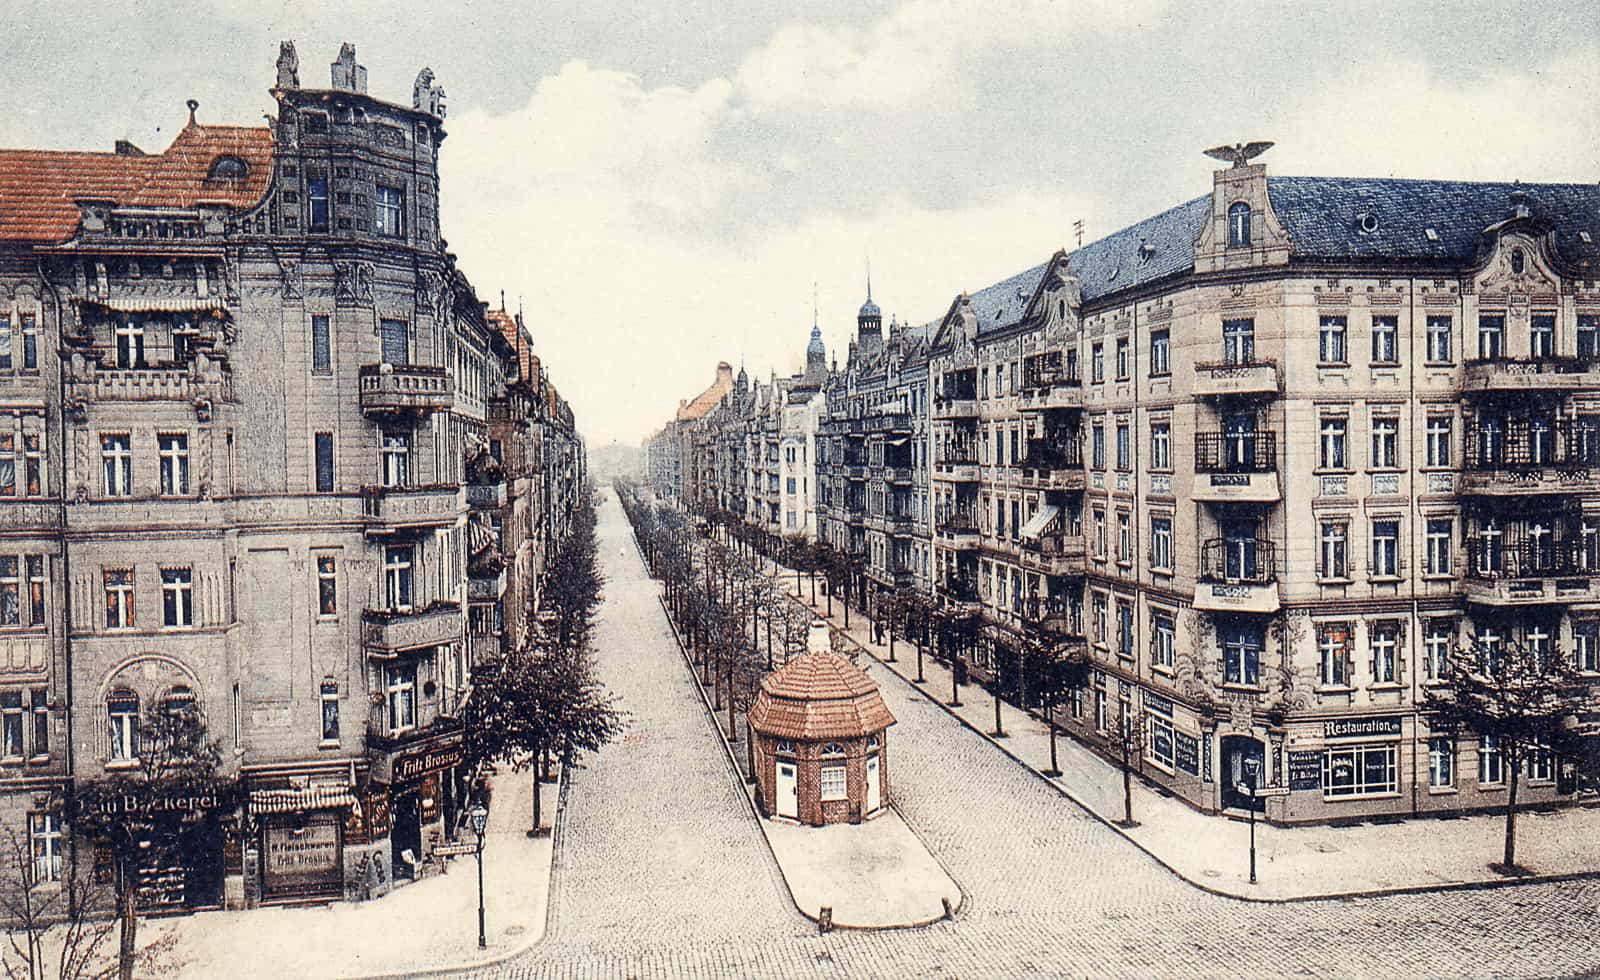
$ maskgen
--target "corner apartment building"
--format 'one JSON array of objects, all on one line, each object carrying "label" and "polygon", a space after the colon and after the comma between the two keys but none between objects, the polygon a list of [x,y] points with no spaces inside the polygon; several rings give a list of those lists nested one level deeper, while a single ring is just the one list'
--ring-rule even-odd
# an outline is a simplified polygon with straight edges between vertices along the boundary
[{"label": "corner apartment building", "polygon": [[277,112],[264,127],[212,126],[191,117],[164,152],[150,154],[122,141],[113,153],[0,150],[0,383],[11,422],[0,444],[0,526],[13,551],[0,557],[0,633],[9,657],[0,686],[0,790],[45,874],[56,874],[71,830],[59,822],[65,785],[140,765],[139,715],[155,707],[191,706],[205,714],[241,800],[175,800],[169,817],[201,824],[209,842],[183,867],[143,867],[139,884],[147,908],[189,908],[333,896],[375,896],[419,872],[462,799],[459,708],[471,689],[468,627],[470,528],[466,460],[489,444],[493,404],[520,383],[516,345],[496,327],[439,238],[437,157],[445,135],[443,94],[425,69],[405,105],[372,97],[351,45],[339,52],[328,88],[301,87],[297,52],[284,44],[272,93]]}]

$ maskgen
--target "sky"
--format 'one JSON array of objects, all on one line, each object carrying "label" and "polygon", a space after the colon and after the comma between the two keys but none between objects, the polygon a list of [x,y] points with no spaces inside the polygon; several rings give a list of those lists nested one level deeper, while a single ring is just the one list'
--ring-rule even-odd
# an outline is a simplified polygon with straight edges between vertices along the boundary
[{"label": "sky", "polygon": [[1592,1],[1503,3],[1341,2],[1168,3],[1161,0],[809,0],[805,4],[485,0],[452,4],[213,0],[189,3],[8,0],[0,146],[107,149],[121,137],[152,150],[165,146],[197,98],[202,122],[254,124],[268,111],[279,40],[296,40],[303,86],[321,85],[342,41],[354,42],[374,96],[405,102],[420,68],[431,67],[448,94],[441,197],[444,236],[482,298],[522,307],[539,351],[591,444],[640,441],[712,380],[719,359],[763,378],[800,369],[815,310],[826,344],[842,358],[871,266],[873,296],[888,316],[918,324],[941,316],[953,299],[1043,261],[1084,223],[1086,242],[1209,190],[1214,163],[1200,152],[1219,143],[1275,140],[1262,162],[1275,174],[1591,182],[1600,179],[1600,5]]}]

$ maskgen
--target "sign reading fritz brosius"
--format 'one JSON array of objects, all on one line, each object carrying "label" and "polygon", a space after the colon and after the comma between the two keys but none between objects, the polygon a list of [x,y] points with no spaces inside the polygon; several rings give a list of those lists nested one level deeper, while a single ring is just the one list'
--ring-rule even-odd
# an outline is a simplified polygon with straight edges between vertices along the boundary
[{"label": "sign reading fritz brosius", "polygon": [[1324,727],[1324,737],[1329,739],[1380,736],[1398,736],[1402,734],[1402,724],[1400,716],[1379,716],[1381,717],[1338,719],[1326,721]]}]

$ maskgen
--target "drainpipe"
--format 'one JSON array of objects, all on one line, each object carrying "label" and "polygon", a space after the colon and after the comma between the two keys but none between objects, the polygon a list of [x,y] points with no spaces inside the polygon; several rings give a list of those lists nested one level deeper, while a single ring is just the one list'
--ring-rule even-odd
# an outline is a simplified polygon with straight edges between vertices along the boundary
[{"label": "drainpipe", "polygon": [[[1412,483],[1410,490],[1413,532],[1411,545],[1412,559],[1412,573],[1408,577],[1411,596],[1410,637],[1413,641],[1421,639],[1418,635],[1421,622],[1418,603],[1417,577],[1424,567],[1419,558],[1416,528],[1418,517],[1416,503],[1418,495],[1413,476],[1418,472],[1417,448],[1419,441],[1413,436],[1410,447]],[[1417,665],[1423,651],[1420,643],[1414,643],[1408,665],[1413,717],[1412,758],[1410,788],[1412,816],[1419,816],[1418,781],[1422,757],[1420,753],[1421,743],[1419,728],[1420,716],[1415,710],[1419,690]],[[1417,337],[1416,297],[1417,283],[1415,278],[1409,278],[1407,296],[1411,342],[1408,360],[1409,387],[1414,396],[1416,391]],[[1416,416],[1414,399],[1410,408],[1414,422]],[[1451,545],[1453,552],[1454,525],[1452,525]],[[1424,523],[1422,538],[1426,540],[1426,527]],[[1426,416],[1424,412],[1424,434],[1426,431]]]}]

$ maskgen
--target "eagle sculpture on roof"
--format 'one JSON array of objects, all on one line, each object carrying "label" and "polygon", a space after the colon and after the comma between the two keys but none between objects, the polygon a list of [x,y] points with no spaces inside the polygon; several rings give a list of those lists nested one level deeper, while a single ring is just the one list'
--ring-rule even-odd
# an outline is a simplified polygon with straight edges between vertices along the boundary
[{"label": "eagle sculpture on roof", "polygon": [[1233,168],[1240,168],[1246,166],[1247,162],[1275,145],[1273,141],[1258,141],[1245,144],[1223,145],[1205,150],[1204,154],[1215,159],[1230,163]]}]

